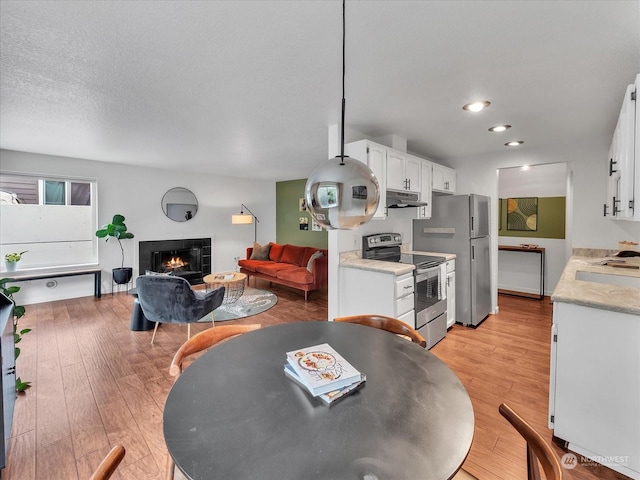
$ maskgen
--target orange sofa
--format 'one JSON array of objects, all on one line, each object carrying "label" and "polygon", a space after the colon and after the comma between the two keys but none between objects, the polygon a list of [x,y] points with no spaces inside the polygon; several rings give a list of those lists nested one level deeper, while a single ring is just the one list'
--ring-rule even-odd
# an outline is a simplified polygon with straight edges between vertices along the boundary
[{"label": "orange sofa", "polygon": [[252,276],[301,290],[305,292],[305,301],[307,300],[308,292],[327,287],[328,267],[327,250],[313,247],[307,247],[284,244],[278,244],[270,242],[268,252],[268,256],[263,259],[252,259],[253,247],[246,248],[246,259],[239,260],[240,272],[248,275],[248,280]]}]

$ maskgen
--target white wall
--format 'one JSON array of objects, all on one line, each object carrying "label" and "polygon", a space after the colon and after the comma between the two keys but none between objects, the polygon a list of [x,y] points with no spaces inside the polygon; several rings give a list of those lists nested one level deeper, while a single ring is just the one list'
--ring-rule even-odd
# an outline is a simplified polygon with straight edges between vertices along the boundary
[{"label": "white wall", "polygon": [[[603,217],[603,205],[605,201],[608,177],[606,167],[608,148],[602,145],[609,145],[611,140],[610,135],[601,137],[586,138],[578,144],[571,143],[547,146],[539,149],[522,148],[508,149],[501,153],[453,159],[447,163],[457,171],[457,192],[462,193],[471,192],[490,196],[495,206],[498,199],[497,169],[517,166],[567,162],[571,170],[568,175],[572,178],[572,191],[569,191],[567,201],[572,206],[572,216],[567,218],[567,231],[571,234],[567,238],[570,247],[617,249],[617,240],[624,239],[640,238],[640,222],[616,221]],[[497,306],[497,254],[492,259],[492,289],[494,293],[494,306]],[[492,220],[492,249],[496,253],[498,244],[497,219],[493,215]]]},{"label": "white wall", "polygon": [[[533,166],[526,170],[519,167],[499,169],[498,186],[498,198],[525,197],[567,197],[567,163],[562,163]],[[540,254],[527,252],[498,251],[498,288],[535,294],[540,293]],[[498,241],[500,245],[536,244],[545,249],[545,280],[544,291],[545,295],[549,295],[553,292],[568,259],[565,239],[499,236]]]},{"label": "white wall", "polygon": [[[134,279],[138,276],[138,241],[208,237],[212,238],[212,271],[235,270],[234,256],[244,258],[246,246],[251,246],[254,236],[254,225],[231,225],[231,215],[239,212],[241,203],[247,205],[261,220],[258,226],[258,242],[265,243],[275,239],[275,182],[261,181],[141,167],[4,150],[0,150],[0,168],[5,172],[41,174],[94,178],[98,180],[98,226],[110,222],[115,212],[124,215],[128,229],[135,235],[134,239],[123,242],[125,250],[125,265],[134,267]],[[93,295],[93,276],[60,278],[55,289],[46,288],[45,281],[21,282],[22,291],[15,295],[16,301],[25,305],[47,301]],[[199,200],[198,214],[188,222],[174,222],[165,216],[161,207],[161,200],[166,191],[174,187],[183,187],[192,191]],[[111,293],[111,269],[120,266],[120,250],[114,242],[100,241],[98,247],[99,264],[103,272],[103,293]]]}]

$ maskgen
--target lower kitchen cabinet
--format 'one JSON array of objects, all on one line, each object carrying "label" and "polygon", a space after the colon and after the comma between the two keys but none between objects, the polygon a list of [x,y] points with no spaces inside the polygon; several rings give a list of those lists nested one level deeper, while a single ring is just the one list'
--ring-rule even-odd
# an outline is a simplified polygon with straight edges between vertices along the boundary
[{"label": "lower kitchen cabinet", "polygon": [[346,267],[340,267],[340,286],[341,290],[339,312],[339,316],[363,314],[379,314],[398,318],[415,329],[414,290],[414,279],[413,272],[397,276],[392,273],[375,271]]},{"label": "lower kitchen cabinet", "polygon": [[555,436],[569,443],[568,449],[635,479],[640,479],[640,416],[638,412],[640,401],[640,316],[632,314],[588,307],[570,303],[554,302],[553,314],[549,402],[549,427],[553,429]]}]

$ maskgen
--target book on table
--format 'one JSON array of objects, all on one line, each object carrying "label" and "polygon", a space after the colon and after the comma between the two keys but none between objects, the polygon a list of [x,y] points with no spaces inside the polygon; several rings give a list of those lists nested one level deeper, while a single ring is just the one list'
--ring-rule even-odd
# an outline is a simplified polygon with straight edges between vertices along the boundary
[{"label": "book on table", "polygon": [[216,275],[214,276],[214,280],[230,280],[234,278],[234,274],[223,274],[221,275]]},{"label": "book on table", "polygon": [[291,351],[286,353],[287,362],[302,383],[312,395],[317,396],[343,388],[362,380],[361,373],[346,360],[328,344],[322,344]]},{"label": "book on table", "polygon": [[[326,405],[331,405],[348,394],[354,391],[364,384],[366,380],[366,375],[363,373],[360,374],[360,379],[351,384],[335,390],[316,396],[316,398],[320,398]],[[284,371],[286,375],[299,385],[308,391],[308,387],[303,382],[293,369],[290,364],[284,364]]]}]

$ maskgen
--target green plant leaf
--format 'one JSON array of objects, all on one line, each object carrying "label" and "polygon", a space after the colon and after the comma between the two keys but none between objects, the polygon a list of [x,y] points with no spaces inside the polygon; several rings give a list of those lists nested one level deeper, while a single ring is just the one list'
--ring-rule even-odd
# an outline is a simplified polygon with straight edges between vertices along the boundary
[{"label": "green plant leaf", "polygon": [[21,352],[20,348],[19,347],[15,347],[14,350],[14,356],[16,360],[19,356]]},{"label": "green plant leaf", "polygon": [[20,335],[23,335],[32,331],[33,330],[29,328],[25,328],[27,329],[24,329],[20,331]]},{"label": "green plant leaf", "polygon": [[16,391],[19,392],[23,392],[31,386],[31,382],[24,382],[18,377],[16,380]]}]

